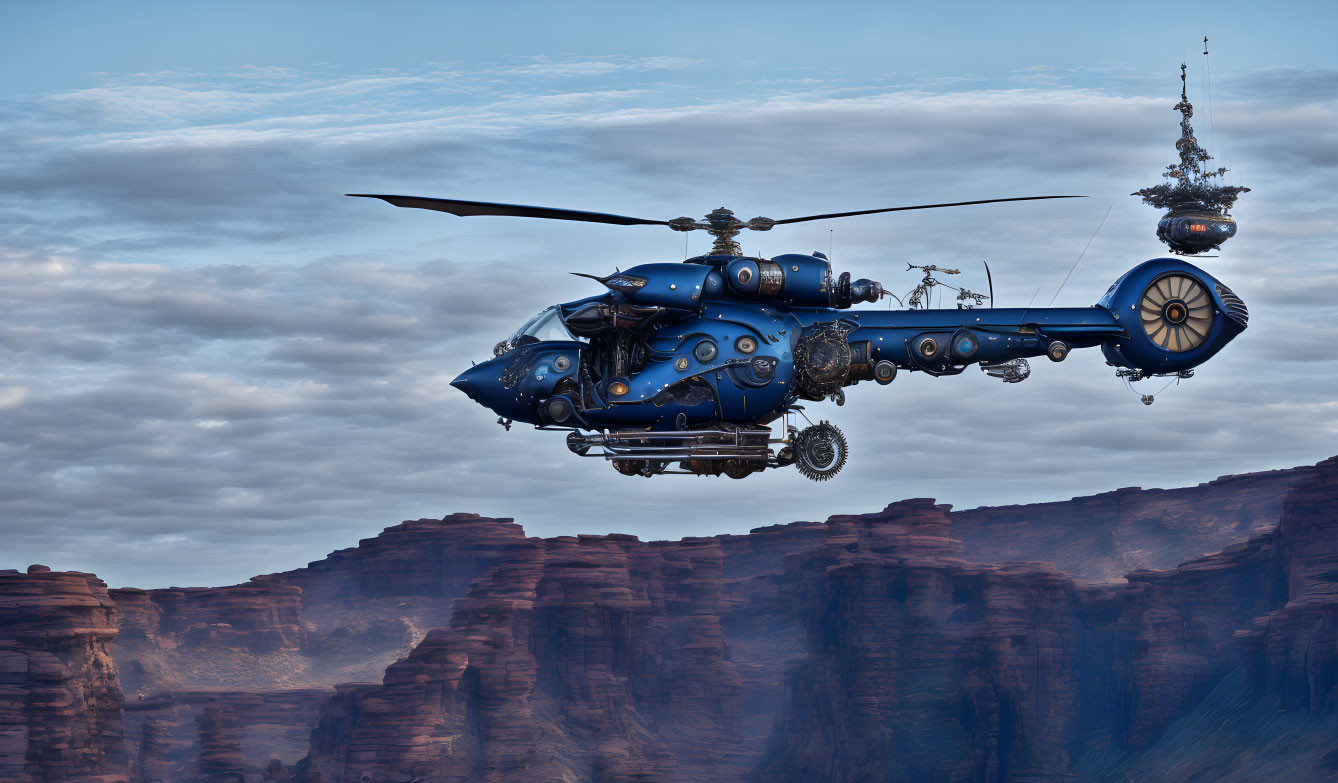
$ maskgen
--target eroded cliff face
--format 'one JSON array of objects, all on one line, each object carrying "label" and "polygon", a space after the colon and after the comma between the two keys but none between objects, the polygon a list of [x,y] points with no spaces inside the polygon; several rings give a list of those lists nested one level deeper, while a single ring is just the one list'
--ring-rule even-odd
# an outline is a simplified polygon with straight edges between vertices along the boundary
[{"label": "eroded cliff face", "polygon": [[407,521],[384,530],[381,534],[294,571],[257,577],[244,584],[217,588],[118,589],[110,592],[120,612],[122,629],[113,646],[126,694],[147,696],[163,690],[186,691],[208,688],[246,689],[331,687],[347,681],[378,679],[388,665],[404,655],[434,627],[448,623],[452,603],[491,566],[508,559],[513,548],[526,542],[522,528],[509,520],[486,519],[473,514],[454,514],[439,520]]},{"label": "eroded cliff face", "polygon": [[409,779],[464,781],[527,777],[531,780],[655,779],[681,773],[698,779],[730,761],[723,757],[743,732],[744,690],[736,663],[728,659],[721,614],[730,604],[720,576],[723,557],[719,540],[696,540],[677,546],[652,546],[624,536],[536,540],[487,575],[456,607],[450,626],[434,630],[407,658],[388,668],[382,685],[346,692],[313,737],[320,750],[303,766],[305,780]]},{"label": "eroded cliff face", "polygon": [[215,588],[172,588],[146,591],[133,588],[113,589],[110,594],[118,607],[121,631],[112,647],[120,666],[122,686],[127,694],[138,697],[163,689],[210,687],[273,687],[286,684],[289,678],[301,678],[304,671],[298,652],[307,641],[309,631],[302,619],[301,589],[273,577],[258,577],[245,584]]},{"label": "eroded cliff face", "polygon": [[[954,512],[927,499],[898,502],[877,513],[761,528],[747,535],[646,542],[620,535],[528,539],[515,523],[465,514],[403,523],[304,568],[224,588],[121,589],[108,594],[87,574],[57,580],[102,618],[81,625],[91,661],[113,651],[128,698],[120,709],[115,667],[65,666],[59,685],[104,695],[75,705],[27,701],[22,725],[67,726],[23,735],[24,780],[228,781],[232,783],[407,781],[1014,781],[1155,779],[1166,769],[1178,780],[1320,779],[1338,773],[1338,644],[1338,459],[1309,468],[1230,478],[1183,490],[1125,490],[1059,504]],[[14,610],[34,628],[69,610],[47,597]],[[48,775],[34,778],[31,747],[55,747]],[[52,642],[30,634],[0,647],[0,656]],[[14,759],[16,730],[0,735],[0,759]],[[18,700],[6,689],[0,697],[7,731]],[[0,595],[37,589],[0,575]],[[1233,544],[1175,566],[1164,553],[1196,554]],[[1106,579],[1127,564],[1160,566]]]},{"label": "eroded cliff face", "polygon": [[965,557],[981,562],[1049,561],[1069,575],[1081,578],[1117,580],[1133,570],[1173,568],[1186,559],[1216,552],[1228,546],[1271,531],[1278,526],[1284,503],[1293,488],[1313,477],[1316,467],[1307,467],[1223,477],[1194,487],[1145,490],[1133,487],[1062,502],[977,508],[953,513],[953,530],[965,543]]},{"label": "eroded cliff face", "polygon": [[485,572],[528,543],[522,529],[509,520],[486,519],[472,514],[454,514],[439,520],[407,521],[298,570],[254,578],[245,584],[216,588],[119,589],[112,591],[122,629],[113,646],[127,700],[125,734],[132,783],[160,783],[189,780],[255,783],[288,779],[287,769],[305,755],[317,712],[339,683],[380,679],[388,666],[414,649],[431,628],[449,623],[453,603]]},{"label": "eroded cliff face", "polygon": [[179,781],[225,781],[229,783],[252,783],[290,780],[287,767],[306,753],[312,725],[332,694],[327,688],[275,690],[260,692],[232,691],[195,691],[165,692],[126,702],[124,727],[126,746],[130,755],[130,783],[175,783]]},{"label": "eroded cliff face", "polygon": [[116,613],[104,583],[90,574],[54,571],[34,564],[26,574],[0,570],[0,781],[76,781],[80,783],[126,783],[128,770],[122,738],[122,695],[117,683],[117,668],[107,647],[116,634]]},{"label": "eroded cliff face", "polygon": [[[760,530],[749,536],[648,544],[620,536],[532,541],[519,557],[492,570],[458,605],[449,627],[435,630],[379,684],[345,689],[325,713],[296,779],[324,783],[367,780],[794,781],[932,781],[1114,779],[1244,665],[1236,631],[1283,607],[1301,579],[1322,586],[1338,536],[1320,517],[1298,512],[1291,547],[1277,531],[1168,571],[1138,571],[1122,584],[1077,581],[1046,563],[987,565],[965,560],[947,508],[922,500],[893,504],[880,513]],[[1308,637],[1323,637],[1324,621],[1316,620]],[[1338,464],[1325,464],[1324,476],[1338,475]]]},{"label": "eroded cliff face", "polygon": [[1332,711],[1338,704],[1338,546],[1338,467],[1333,466],[1338,459],[1324,462],[1316,475],[1293,491],[1285,506],[1280,527],[1275,536],[1283,563],[1287,589],[1285,606],[1255,619],[1251,627],[1238,633],[1245,647],[1248,672],[1256,688],[1266,690],[1283,710]]}]

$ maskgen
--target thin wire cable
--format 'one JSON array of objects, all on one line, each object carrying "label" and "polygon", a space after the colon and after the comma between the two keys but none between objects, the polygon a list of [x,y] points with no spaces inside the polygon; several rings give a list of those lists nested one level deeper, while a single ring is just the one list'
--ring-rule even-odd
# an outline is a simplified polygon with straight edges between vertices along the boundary
[{"label": "thin wire cable", "polygon": [[1210,68],[1207,45],[1207,37],[1205,36],[1204,43],[1205,47],[1204,52],[1204,77],[1206,84],[1206,88],[1208,108],[1208,116],[1210,123],[1210,129],[1212,153],[1215,158],[1218,152],[1216,147],[1215,134],[1215,129],[1211,91],[1211,83]]},{"label": "thin wire cable", "polygon": [[[1202,105],[1204,110],[1208,110],[1208,55],[1207,46],[1204,46],[1203,57],[1203,70],[1199,72],[1199,101]],[[1215,155],[1219,152],[1214,148],[1219,145],[1214,138],[1210,144],[1210,152]],[[1208,128],[1212,129],[1212,117],[1208,118]],[[1207,113],[1212,115],[1212,110]]]},{"label": "thin wire cable", "polygon": [[1031,306],[1039,292],[1041,288],[1039,285],[1038,287],[1024,309],[1021,317],[1019,323],[1025,324],[1025,318],[1029,311]]},{"label": "thin wire cable", "polygon": [[1123,380],[1126,389],[1136,396],[1142,397],[1147,396],[1155,397],[1167,390],[1170,386],[1179,384],[1180,378],[1174,378],[1170,380],[1160,389],[1156,392],[1150,395],[1146,395],[1133,388],[1133,384],[1128,377],[1124,377]]},{"label": "thin wire cable", "polygon": [[1084,248],[1064,279],[1047,306],[1052,306],[1073,272],[1079,264],[1087,251],[1106,221],[1113,208],[1113,204],[1108,207],[1107,212]]}]

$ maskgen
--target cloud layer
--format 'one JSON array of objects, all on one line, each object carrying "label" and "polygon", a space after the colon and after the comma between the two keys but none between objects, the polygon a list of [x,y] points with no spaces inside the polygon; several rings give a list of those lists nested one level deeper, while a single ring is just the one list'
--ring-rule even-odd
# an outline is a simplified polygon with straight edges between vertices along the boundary
[{"label": "cloud layer", "polygon": [[1105,80],[1039,69],[988,85],[954,82],[863,84],[805,79],[712,90],[694,82],[701,63],[686,58],[524,58],[478,69],[448,64],[357,74],[258,68],[239,73],[159,73],[110,78],[95,88],[39,95],[0,108],[0,206],[0,517],[11,568],[35,561],[99,572],[113,584],[224,583],[317,557],[400,519],[462,510],[517,517],[533,534],[624,531],[655,539],[705,534],[878,507],[895,498],[929,495],[961,505],[1054,499],[1127,485],[1164,486],[1314,461],[1338,451],[1335,240],[1338,183],[1333,92],[1297,86],[1338,82],[1334,72],[1260,70],[1223,79],[1206,139],[1251,192],[1237,206],[1242,234],[1206,266],[1250,304],[1253,326],[1224,353],[1149,409],[1119,385],[1094,351],[1039,367],[1027,383],[1008,387],[974,372],[955,379],[904,377],[891,387],[855,388],[848,406],[817,408],[851,435],[853,462],[837,480],[817,486],[786,470],[738,482],[680,477],[626,479],[598,461],[574,459],[551,433],[502,429],[447,383],[541,306],[591,293],[584,281],[563,274],[683,257],[682,237],[664,231],[483,218],[467,221],[338,196],[345,191],[402,192],[565,206],[667,218],[720,206],[773,217],[948,200],[1077,191],[1093,198],[804,224],[746,237],[746,248],[768,254],[833,246],[836,266],[909,290],[905,261],[963,267],[966,286],[980,285],[980,260],[991,262],[1000,304],[1046,303],[1109,207],[1111,215],[1055,304],[1089,304],[1129,265],[1164,252],[1153,236],[1155,214],[1126,194],[1153,181],[1175,152],[1174,79],[1115,73]]}]

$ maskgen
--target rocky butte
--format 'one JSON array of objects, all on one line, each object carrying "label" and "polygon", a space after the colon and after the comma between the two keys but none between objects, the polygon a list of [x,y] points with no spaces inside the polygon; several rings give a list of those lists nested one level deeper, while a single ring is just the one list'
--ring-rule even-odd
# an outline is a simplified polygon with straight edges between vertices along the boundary
[{"label": "rocky butte", "polygon": [[648,542],[624,535],[530,538],[513,521],[460,514],[403,523],[306,567],[223,588],[109,589],[93,576],[38,567],[0,573],[0,781],[335,783],[483,781],[931,781],[1338,780],[1338,457],[1310,467],[1226,478],[1180,490],[1125,489],[1066,502],[960,511],[923,499],[895,502],[879,512],[761,528],[745,535]]}]

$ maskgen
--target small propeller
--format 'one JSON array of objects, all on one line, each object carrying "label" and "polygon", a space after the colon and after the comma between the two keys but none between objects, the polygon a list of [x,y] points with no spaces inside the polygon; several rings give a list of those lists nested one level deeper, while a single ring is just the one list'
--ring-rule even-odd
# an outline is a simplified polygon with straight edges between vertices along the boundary
[{"label": "small propeller", "polygon": [[492,215],[552,219],[620,225],[663,225],[677,231],[705,230],[716,238],[711,253],[737,255],[742,251],[733,239],[744,229],[766,231],[777,225],[889,212],[1008,202],[1086,197],[1065,195],[1018,197],[917,205],[814,215],[778,220],[762,217],[741,221],[729,209],[719,208],[706,215],[704,220],[682,217],[667,221],[646,219],[613,214],[534,206],[410,196],[370,194],[346,194],[355,197],[378,198],[398,207],[426,209],[464,216]]}]

